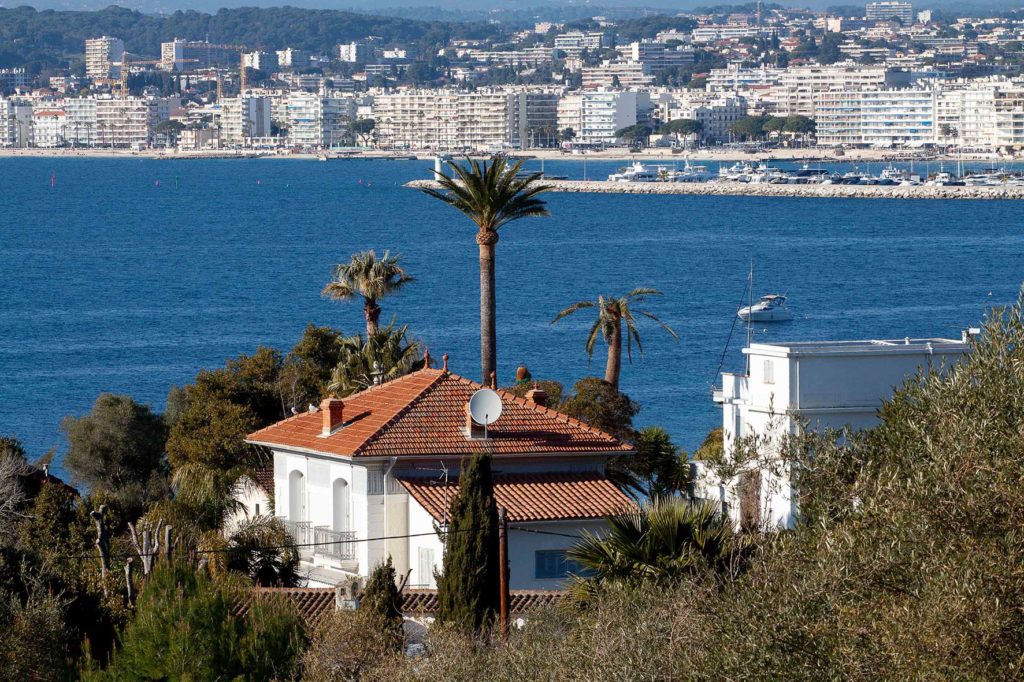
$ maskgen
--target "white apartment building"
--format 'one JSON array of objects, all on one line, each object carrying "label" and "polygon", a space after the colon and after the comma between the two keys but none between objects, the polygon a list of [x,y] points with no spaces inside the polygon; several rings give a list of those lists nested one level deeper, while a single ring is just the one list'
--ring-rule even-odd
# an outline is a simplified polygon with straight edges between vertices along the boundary
[{"label": "white apartment building", "polygon": [[292,48],[287,48],[283,50],[276,51],[280,67],[285,68],[299,69],[309,67],[311,59],[309,52]]},{"label": "white apartment building", "polygon": [[575,56],[585,49],[589,51],[602,49],[611,45],[607,35],[602,32],[590,32],[572,31],[555,36],[554,49],[562,51],[571,56]]},{"label": "white apartment building", "polygon": [[619,49],[620,54],[628,61],[640,63],[646,65],[650,73],[656,74],[668,69],[686,66],[694,62],[694,49],[687,47],[670,47],[662,42],[646,40],[631,42],[628,46]]},{"label": "white apartment building", "polygon": [[729,63],[726,68],[718,69],[711,69],[707,78],[706,89],[710,92],[733,92],[751,88],[775,85],[779,84],[785,70],[764,65],[757,67],[744,67],[738,63]]},{"label": "white apartment building", "polygon": [[62,100],[62,107],[67,116],[67,125],[66,136],[69,143],[73,146],[79,146],[90,147],[95,145],[97,132],[96,101],[95,97],[75,97]]},{"label": "white apartment building", "polygon": [[1024,84],[1003,79],[983,79],[985,80],[955,82],[946,85],[940,93],[937,102],[937,140],[944,144],[955,144],[968,147],[1008,148],[1024,146]]},{"label": "white apartment building", "polygon": [[666,122],[682,119],[696,120],[702,123],[701,139],[712,142],[729,140],[729,126],[748,114],[748,100],[741,96],[722,94],[710,94],[699,92],[691,94],[680,94],[679,99],[672,95],[661,107],[661,119]]},{"label": "white apartment building", "polygon": [[847,63],[828,65],[812,65],[788,68],[780,72],[777,86],[771,88],[765,99],[772,103],[774,111],[780,115],[801,115],[813,117],[817,93],[829,90],[853,90],[865,88],[905,87],[911,83],[911,73],[896,71],[883,66],[869,66]]},{"label": "white apartment building", "polygon": [[85,40],[85,58],[86,76],[95,79],[119,78],[119,70],[125,49],[122,39],[106,36]]},{"label": "white apartment building", "polygon": [[407,90],[376,95],[373,102],[373,116],[376,122],[377,144],[385,148],[498,151],[502,149],[517,148],[538,140],[540,135],[552,133],[557,120],[557,96],[554,92],[502,90],[464,92],[451,90]]},{"label": "white apartment building", "polygon": [[265,138],[271,136],[271,112],[272,106],[271,97],[267,96],[247,95],[223,99],[220,103],[220,142],[227,147],[247,147],[253,138]]},{"label": "white apartment building", "polygon": [[878,147],[919,146],[935,142],[937,133],[936,110],[938,90],[934,88],[907,88],[899,89],[832,90],[819,93],[816,99],[814,118],[817,125],[816,136],[819,145],[831,146],[842,145],[866,145]]},{"label": "white apartment building", "polygon": [[60,109],[33,109],[32,116],[32,146],[39,148],[52,148],[63,147],[66,143],[67,117],[64,111]]},{"label": "white apartment building", "polygon": [[363,42],[352,42],[338,45],[339,60],[343,62],[356,64],[369,62],[370,53],[368,45]]},{"label": "white apartment building", "polygon": [[722,25],[720,26],[704,26],[693,29],[691,38],[693,43],[706,43],[721,40],[736,39],[750,37],[769,36],[776,32],[775,28],[740,25]]},{"label": "white apartment building", "polygon": [[892,392],[920,370],[940,370],[957,361],[971,347],[966,333],[959,341],[940,338],[752,344],[743,350],[748,360],[749,373],[741,374],[723,373],[722,391],[714,397],[723,408],[723,442],[726,461],[737,461],[737,440],[757,436],[762,440],[757,462],[747,462],[747,470],[735,479],[720,481],[709,467],[697,461],[699,496],[718,502],[737,524],[742,522],[765,528],[792,528],[799,508],[784,462],[778,461],[777,445],[784,434],[796,434],[803,423],[809,430],[849,427],[859,430],[877,424],[877,411]]},{"label": "white apartment building", "polygon": [[151,143],[153,128],[160,122],[166,119],[169,109],[168,101],[145,97],[129,97],[127,98],[99,98],[95,100],[95,113],[96,119],[94,137],[97,146],[106,147],[137,149],[147,147]]},{"label": "white apartment building", "polygon": [[634,125],[638,122],[638,111],[647,112],[650,108],[650,94],[646,92],[626,91],[618,91],[604,89],[569,94],[563,97],[558,106],[558,130],[570,128],[576,133],[574,143],[589,145],[605,145],[615,143],[615,132],[619,129]]},{"label": "white apartment building", "polygon": [[328,148],[343,144],[347,136],[350,123],[356,119],[356,102],[354,98],[346,97],[326,97],[318,94],[293,92],[289,94],[286,100],[285,109],[289,144],[298,147]]},{"label": "white apartment building", "polygon": [[599,88],[642,88],[652,86],[654,78],[648,65],[644,63],[631,61],[604,61],[600,66],[582,68],[582,85],[584,89]]},{"label": "white apartment building", "polygon": [[276,52],[256,51],[245,53],[241,56],[245,67],[261,71],[269,74],[275,72],[279,67],[278,59]]},{"label": "white apartment building", "polygon": [[32,137],[32,108],[30,104],[7,98],[0,98],[0,147],[11,148],[22,148],[30,146]]},{"label": "white apartment building", "polygon": [[865,10],[866,19],[873,21],[888,21],[894,19],[898,20],[903,26],[911,26],[914,22],[914,14],[912,4],[907,2],[891,1],[885,1],[881,2],[872,2],[867,4]]}]

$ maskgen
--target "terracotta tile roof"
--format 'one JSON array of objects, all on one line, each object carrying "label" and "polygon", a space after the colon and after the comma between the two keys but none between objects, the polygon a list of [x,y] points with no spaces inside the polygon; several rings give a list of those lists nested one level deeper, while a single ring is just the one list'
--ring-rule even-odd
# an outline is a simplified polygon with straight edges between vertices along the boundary
[{"label": "terracotta tile roof", "polygon": [[[507,508],[509,520],[515,522],[602,518],[635,506],[632,500],[602,474],[595,472],[574,472],[570,473],[532,473],[497,475],[493,478],[496,503]],[[437,479],[407,476],[397,473],[396,478],[417,502],[437,520],[443,521],[446,509],[457,492],[457,481],[449,481],[447,486]]]},{"label": "terracotta tile roof", "polygon": [[[535,590],[511,590],[509,607],[512,614],[524,614],[533,609],[557,604],[566,594],[561,591]],[[406,615],[426,615],[436,613],[437,609],[437,591],[432,589],[407,589],[402,592],[403,599],[402,612]]]},{"label": "terracotta tile roof", "polygon": [[276,595],[285,597],[295,608],[296,613],[303,622],[308,625],[314,624],[323,615],[334,610],[335,606],[335,593],[334,588],[291,588],[257,587],[251,593],[240,599],[235,608],[236,615],[244,616],[248,611],[254,600],[267,596]]},{"label": "terracotta tile roof", "polygon": [[558,412],[503,391],[498,391],[503,403],[502,417],[490,427],[488,439],[470,439],[465,432],[465,407],[473,393],[483,387],[479,384],[443,370],[423,369],[382,385],[371,388],[344,399],[344,426],[327,437],[321,437],[322,414],[306,412],[284,420],[249,435],[248,441],[261,445],[287,447],[342,456],[467,456],[486,451],[496,456],[547,454],[621,453],[633,449],[610,435]]},{"label": "terracotta tile roof", "polygon": [[[267,587],[255,589],[236,604],[235,611],[237,615],[244,616],[248,611],[253,601],[264,596],[277,595],[283,596],[293,604],[300,619],[307,625],[315,624],[317,620],[335,609],[335,589],[330,587],[324,588],[280,588]],[[510,613],[517,615],[525,614],[533,609],[557,604],[565,593],[560,591],[534,590],[511,590]],[[402,613],[408,616],[421,616],[437,613],[437,591],[433,589],[406,589],[402,592],[403,602],[401,608]]]},{"label": "terracotta tile roof", "polygon": [[272,497],[274,492],[274,475],[273,464],[256,469],[251,472],[251,477],[254,483],[263,491]]}]

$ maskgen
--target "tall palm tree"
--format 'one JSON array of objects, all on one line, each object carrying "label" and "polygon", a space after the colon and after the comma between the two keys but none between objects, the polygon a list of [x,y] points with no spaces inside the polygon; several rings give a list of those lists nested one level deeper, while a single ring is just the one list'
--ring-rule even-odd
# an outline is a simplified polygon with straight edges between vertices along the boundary
[{"label": "tall palm tree", "polygon": [[391,256],[387,250],[379,259],[372,249],[352,256],[349,262],[336,265],[333,279],[324,287],[322,294],[335,300],[349,300],[359,296],[363,297],[367,336],[371,337],[378,332],[381,309],[378,300],[396,292],[414,279],[400,266],[401,255]]},{"label": "tall palm tree", "polygon": [[441,189],[423,188],[424,192],[464,213],[477,225],[476,241],[479,247],[480,285],[481,366],[483,383],[488,384],[496,370],[496,339],[495,248],[499,240],[498,230],[508,223],[526,217],[549,215],[543,200],[536,198],[539,194],[551,190],[552,186],[541,183],[541,172],[520,176],[523,160],[510,165],[505,157],[499,156],[489,161],[468,160],[468,167],[450,162],[451,176],[438,172],[436,180]]},{"label": "tall palm tree", "polygon": [[582,309],[597,309],[597,318],[590,330],[586,345],[588,356],[592,357],[596,340],[600,334],[608,347],[608,354],[605,375],[605,381],[618,391],[621,366],[624,322],[626,329],[626,348],[628,360],[632,361],[632,342],[636,343],[641,354],[643,350],[640,336],[636,324],[637,320],[635,314],[646,317],[654,321],[678,341],[677,333],[652,313],[644,309],[634,308],[635,304],[642,303],[648,296],[659,295],[663,293],[653,288],[637,288],[623,296],[615,297],[599,296],[596,301],[579,301],[564,309],[552,320],[552,324]]}]

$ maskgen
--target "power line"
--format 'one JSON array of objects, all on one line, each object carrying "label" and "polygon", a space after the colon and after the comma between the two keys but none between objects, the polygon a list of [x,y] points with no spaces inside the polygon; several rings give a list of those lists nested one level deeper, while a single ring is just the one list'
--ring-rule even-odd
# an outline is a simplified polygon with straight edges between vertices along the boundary
[{"label": "power line", "polygon": [[552,531],[548,531],[536,529],[532,529],[519,526],[509,526],[510,529],[528,533],[565,537],[575,539],[584,539],[583,536]]},{"label": "power line", "polygon": [[[246,551],[271,551],[311,547],[381,541],[429,536],[437,536],[435,531],[421,533],[377,537],[373,538],[356,538],[345,540],[341,540],[258,547],[239,547],[191,550],[198,554],[219,554]],[[144,553],[140,552],[125,554],[107,554],[108,559],[125,558],[131,558],[147,556],[159,556],[165,549],[158,551]],[[56,558],[62,559],[94,559],[98,557],[96,553],[77,555],[63,555]],[[477,528],[467,528],[456,531],[447,530],[443,533],[447,535],[457,532],[469,532]]]}]

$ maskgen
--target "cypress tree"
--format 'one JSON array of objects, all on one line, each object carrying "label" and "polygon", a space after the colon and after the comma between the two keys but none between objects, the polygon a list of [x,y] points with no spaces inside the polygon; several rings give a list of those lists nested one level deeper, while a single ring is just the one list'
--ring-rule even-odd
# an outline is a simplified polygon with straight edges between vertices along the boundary
[{"label": "cypress tree", "polygon": [[378,565],[372,572],[360,602],[360,609],[366,611],[377,621],[384,635],[394,638],[396,642],[400,640],[402,634],[403,618],[400,607],[401,597],[396,584],[396,574],[390,555],[386,562]]},{"label": "cypress tree", "polygon": [[499,608],[500,597],[498,528],[497,509],[494,499],[490,454],[475,455],[464,467],[460,477],[458,493],[452,502],[449,527],[442,573],[438,581],[438,607],[437,620],[473,632],[480,632],[492,622]]}]

